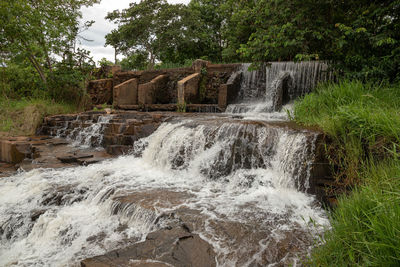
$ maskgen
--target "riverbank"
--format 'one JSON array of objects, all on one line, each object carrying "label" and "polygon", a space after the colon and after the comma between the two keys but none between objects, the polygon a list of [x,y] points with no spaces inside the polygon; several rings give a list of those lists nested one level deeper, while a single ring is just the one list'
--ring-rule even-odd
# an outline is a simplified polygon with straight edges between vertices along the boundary
[{"label": "riverbank", "polygon": [[339,199],[337,208],[332,211],[331,216],[332,229],[323,236],[324,244],[313,251],[309,265],[321,266],[394,266],[400,263],[400,242],[399,238],[400,230],[400,164],[398,150],[400,139],[400,85],[381,85],[365,84],[355,81],[345,81],[338,84],[328,84],[320,86],[315,92],[308,95],[296,102],[294,112],[294,120],[305,125],[317,125],[331,137],[331,143],[326,148],[335,172],[336,181],[343,186],[348,194],[343,194]]},{"label": "riverbank", "polygon": [[34,135],[36,130],[43,121],[44,117],[59,114],[65,114],[82,111],[73,104],[57,103],[48,99],[30,99],[26,98],[18,99],[11,99],[4,97],[0,97],[0,136],[25,136]]}]

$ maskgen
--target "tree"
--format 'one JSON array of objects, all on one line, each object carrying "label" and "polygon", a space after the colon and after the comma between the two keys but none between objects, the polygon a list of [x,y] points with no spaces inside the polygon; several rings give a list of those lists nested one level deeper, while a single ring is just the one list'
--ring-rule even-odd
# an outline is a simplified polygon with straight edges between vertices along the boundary
[{"label": "tree", "polygon": [[148,68],[153,70],[156,60],[160,60],[161,52],[168,47],[175,47],[186,31],[184,20],[185,5],[173,5],[169,4],[164,0],[143,0],[138,3],[131,3],[130,7],[121,11],[116,10],[108,14],[106,18],[118,24],[118,29],[114,30],[110,33],[106,35],[106,45],[110,45],[127,56],[134,54],[138,54],[145,53],[149,55],[148,61],[149,63]]},{"label": "tree", "polygon": [[242,44],[240,51],[244,56],[252,59],[252,61],[294,60],[297,55],[317,58],[324,57],[329,51],[335,36],[332,10],[332,1],[328,0],[278,0],[274,1],[266,0],[260,0],[254,5],[253,10],[255,25],[255,31],[252,33],[247,42]]},{"label": "tree", "polygon": [[144,52],[140,53],[134,54],[132,54],[122,59],[120,63],[123,70],[142,70],[146,68],[148,64],[147,59],[148,59],[148,55]]},{"label": "tree", "polygon": [[[67,55],[71,55],[71,49],[75,48],[75,42],[79,32],[79,20],[82,16],[80,10],[81,6],[88,6],[98,2],[98,0],[9,0],[0,2],[0,46],[4,60],[18,56],[28,59],[39,75],[43,83],[47,84],[47,72],[53,72],[54,55],[62,56],[65,60]],[[84,25],[88,27],[94,22],[90,22]]]},{"label": "tree", "polygon": [[237,9],[232,17],[240,24],[236,17],[244,19],[248,15],[254,22],[249,32],[253,31],[247,41],[234,39],[235,47],[241,42],[239,51],[242,58],[246,58],[254,62],[281,60],[298,60],[321,59],[330,61],[336,68],[353,77],[364,79],[387,79],[391,81],[397,79],[400,68],[400,0],[386,0],[380,1],[358,0],[345,1],[327,0],[257,0],[249,10]]},{"label": "tree", "polygon": [[392,82],[396,80],[399,81],[400,65],[400,0],[392,1],[393,0],[376,1],[358,0],[343,3],[336,7],[336,13],[344,14],[335,23],[336,30],[339,34],[334,45],[335,52],[332,57],[337,67],[341,69],[350,76],[360,79],[385,79]]}]

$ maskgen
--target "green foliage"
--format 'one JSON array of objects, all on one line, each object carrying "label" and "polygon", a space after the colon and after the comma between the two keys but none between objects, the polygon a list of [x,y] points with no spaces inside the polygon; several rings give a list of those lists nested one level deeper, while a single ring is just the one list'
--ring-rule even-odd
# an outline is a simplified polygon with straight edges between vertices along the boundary
[{"label": "green foliage", "polygon": [[328,148],[332,163],[340,167],[339,178],[344,184],[353,184],[357,182],[359,169],[365,160],[371,158],[380,159],[391,155],[389,151],[400,144],[400,119],[398,115],[400,111],[400,84],[392,85],[365,83],[354,81],[344,81],[338,84],[325,84],[318,87],[316,91],[295,102],[294,117],[297,122],[307,125],[317,125],[332,138],[332,145]]},{"label": "green foliage", "polygon": [[[36,1],[10,0],[10,1],[0,1],[0,47],[2,63],[11,59],[15,61],[28,60],[38,73],[43,83],[47,83],[47,74],[52,71],[54,60],[53,56],[58,55],[66,59],[71,53],[73,49],[80,30],[79,23],[79,19],[83,16],[79,10],[81,6],[89,6],[99,1],[95,0],[50,0]],[[93,21],[85,23],[84,28],[90,27]]]},{"label": "green foliage", "polygon": [[114,63],[110,61],[103,57],[102,59],[98,61],[98,65],[101,67],[110,66],[114,65]]},{"label": "green foliage", "polygon": [[0,92],[0,96],[6,96],[10,98],[17,98],[22,96],[29,97],[43,97],[46,93],[45,87],[42,81],[36,71],[29,62],[24,61],[17,64],[13,62],[8,62],[7,67],[3,67],[0,72],[1,82]]},{"label": "green foliage", "polygon": [[342,9],[344,14],[343,20],[337,20],[335,26],[336,30],[340,33],[334,44],[335,52],[332,58],[338,67],[344,71],[348,76],[366,80],[375,80],[386,79],[392,82],[399,79],[398,74],[400,70],[400,0],[372,1],[364,1],[351,1],[343,5]]},{"label": "green foliage", "polygon": [[352,191],[347,195],[341,195],[336,209],[332,211],[331,220],[332,229],[325,233],[322,244],[314,250],[308,264],[314,266],[398,266],[400,262],[400,189],[400,154],[398,153],[400,140],[400,85],[364,83],[357,81],[343,81],[338,84],[324,84],[319,86],[316,91],[295,102],[294,113],[294,118],[297,122],[309,125],[316,125],[323,129],[333,141],[326,148],[331,161],[337,168],[337,180],[345,185],[351,185]]},{"label": "green foliage", "polygon": [[397,80],[400,67],[400,0],[371,1],[363,0],[342,1],[320,0],[274,0],[243,1],[227,0],[220,1],[212,0],[191,0],[187,6],[169,4],[164,0],[143,0],[122,11],[114,11],[106,17],[119,24],[119,28],[107,35],[107,44],[114,46],[118,51],[127,55],[144,52],[148,55],[149,67],[153,67],[156,61],[182,64],[186,59],[203,58],[216,62],[229,62],[248,61],[255,63],[289,60],[327,60],[348,77],[364,80],[378,79]]},{"label": "green foliage", "polygon": [[398,158],[379,164],[371,164],[358,174],[363,178],[364,184],[354,190],[350,196],[344,196],[339,199],[339,205],[333,212],[331,219],[332,229],[326,233],[323,239],[325,243],[313,251],[311,260],[309,264],[313,266],[399,266],[400,258],[400,160]]},{"label": "green foliage", "polygon": [[[254,26],[250,30],[251,34],[247,41],[242,41],[238,50],[243,58],[247,58],[254,62],[281,60],[299,60],[322,59],[331,61],[339,69],[345,72],[346,76],[365,80],[378,79],[396,80],[400,69],[400,1],[369,1],[365,0],[341,1],[320,0],[316,1],[305,0],[260,0],[249,10],[245,9],[243,17],[248,16],[253,16]],[[317,6],[318,12],[315,12]]]},{"label": "green foliage", "polygon": [[145,70],[149,63],[147,62],[148,54],[144,52],[137,52],[139,53],[135,53],[131,54],[120,61],[120,64],[123,70]]},{"label": "green foliage", "polygon": [[116,10],[108,14],[106,18],[119,24],[118,29],[114,30],[106,36],[106,44],[113,46],[119,51],[127,55],[144,53],[148,55],[148,59],[149,63],[148,68],[153,70],[156,60],[161,60],[162,51],[176,47],[178,42],[187,34],[191,34],[185,26],[185,19],[190,17],[184,14],[187,8],[182,4],[176,5],[169,4],[164,0],[144,0],[137,3],[132,3],[129,8],[120,11]]},{"label": "green foliage", "polygon": [[93,21],[85,22],[83,28],[79,26],[82,15],[79,9],[83,6],[89,6],[99,1],[95,0],[67,0],[57,1],[53,0],[33,1],[12,0],[0,2],[0,49],[1,81],[0,93],[4,97],[16,99],[25,97],[32,98],[50,99],[60,102],[68,101],[78,103],[84,98],[84,84],[86,79],[95,67],[94,63],[86,50],[75,47],[77,40],[81,38],[79,34],[92,25]]},{"label": "green foliage", "polygon": [[167,62],[163,62],[155,66],[155,69],[167,69],[180,68],[191,67],[194,60],[190,59],[188,59],[183,62],[185,63],[179,63]]}]

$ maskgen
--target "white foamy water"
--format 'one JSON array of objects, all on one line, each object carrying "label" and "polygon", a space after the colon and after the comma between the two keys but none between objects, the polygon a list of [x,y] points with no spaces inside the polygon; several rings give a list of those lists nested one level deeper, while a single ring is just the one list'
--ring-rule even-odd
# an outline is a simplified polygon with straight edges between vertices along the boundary
[{"label": "white foamy water", "polygon": [[[58,137],[66,138],[69,141],[71,141],[71,145],[73,146],[85,148],[94,147],[99,147],[102,145],[105,127],[113,117],[112,115],[102,115],[98,117],[96,122],[92,120],[86,121],[82,120],[78,115],[75,121],[66,121],[65,126],[58,129],[55,135]],[[75,126],[71,125],[75,123]]]},{"label": "white foamy water", "polygon": [[[302,192],[308,187],[309,169],[313,159],[315,134],[274,129],[251,123],[198,124],[194,121],[184,121],[180,123],[163,123],[154,134],[137,143],[137,149],[142,149],[142,156],[126,156],[89,166],[55,170],[41,169],[0,179],[0,266],[65,266],[79,264],[80,260],[126,246],[127,242],[142,240],[148,233],[162,226],[157,217],[164,213],[184,208],[194,211],[198,219],[193,230],[213,246],[217,254],[217,263],[221,266],[245,266],[254,263],[296,263],[298,254],[303,255],[313,245],[314,239],[329,224],[325,213],[313,196]],[[137,196],[144,192],[149,192],[145,200],[152,204],[151,210],[145,205],[121,205],[114,199],[121,196],[130,195]],[[298,253],[284,247],[286,238],[302,249]],[[158,201],[164,192],[172,192],[169,201]]]},{"label": "white foamy water", "polygon": [[229,114],[240,114],[248,118],[270,120],[288,120],[286,110],[290,109],[291,104],[287,104],[293,102],[293,100],[310,92],[319,82],[333,79],[333,73],[328,71],[328,66],[325,62],[312,61],[299,63],[289,62],[273,62],[269,65],[258,70],[249,71],[250,64],[243,64],[241,69],[242,77],[237,103],[228,105],[225,112]]}]

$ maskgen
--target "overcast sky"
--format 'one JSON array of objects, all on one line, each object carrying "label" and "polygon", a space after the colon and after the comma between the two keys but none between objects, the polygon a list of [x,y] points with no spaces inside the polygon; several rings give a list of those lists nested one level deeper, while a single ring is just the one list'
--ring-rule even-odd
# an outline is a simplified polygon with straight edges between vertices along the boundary
[{"label": "overcast sky", "polygon": [[[122,9],[129,7],[129,3],[134,2],[138,2],[138,0],[101,0],[101,3],[88,8],[83,8],[82,11],[83,17],[83,21],[87,21],[94,20],[95,22],[90,29],[86,31],[81,34],[85,39],[93,40],[92,42],[82,41],[80,46],[90,51],[91,51],[91,55],[96,63],[104,57],[113,62],[114,62],[114,49],[111,47],[104,47],[105,43],[105,35],[117,26],[112,23],[106,20],[105,19],[107,13],[117,9],[121,10]],[[186,4],[191,0],[168,0],[169,3],[182,3]]]}]

